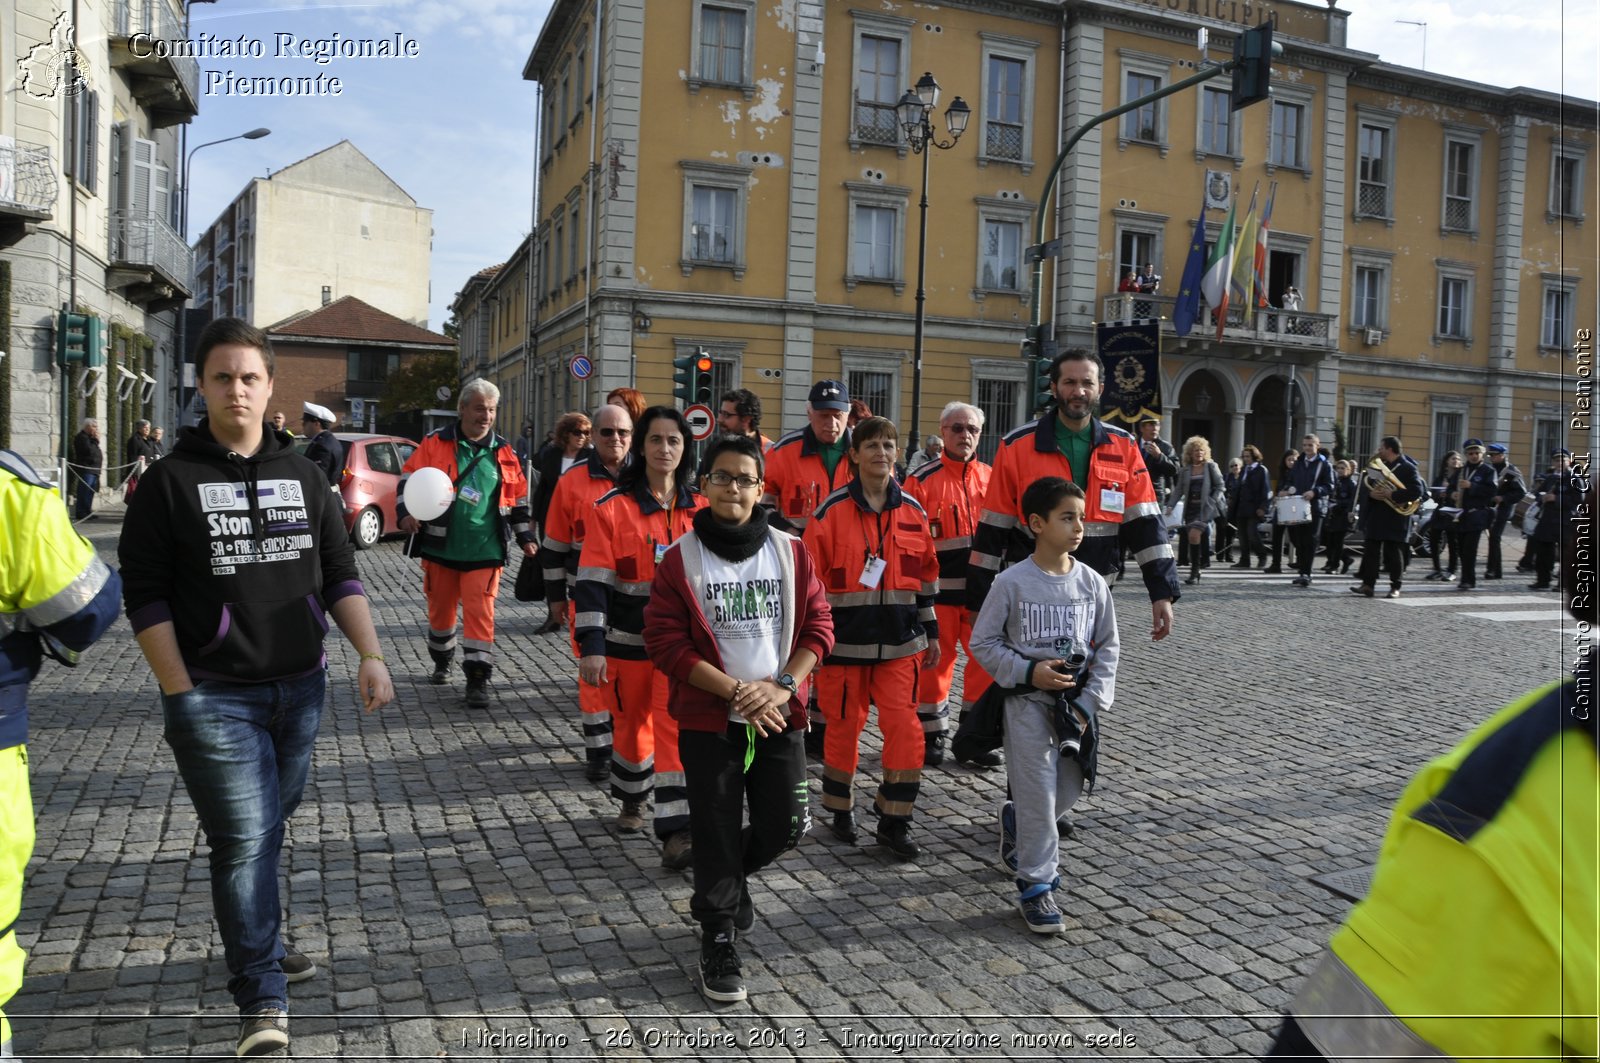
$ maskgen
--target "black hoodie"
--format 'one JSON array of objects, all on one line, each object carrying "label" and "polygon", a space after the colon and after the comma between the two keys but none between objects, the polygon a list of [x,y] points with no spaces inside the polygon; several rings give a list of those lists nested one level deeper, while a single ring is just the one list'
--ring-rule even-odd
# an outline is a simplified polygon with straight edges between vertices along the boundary
[{"label": "black hoodie", "polygon": [[191,679],[264,682],[309,674],[325,665],[322,643],[328,629],[326,608],[346,596],[364,593],[338,503],[319,467],[296,452],[290,435],[267,429],[258,453],[247,456],[228,451],[213,438],[206,420],[181,432],[171,454],[149,468],[129,505],[119,546],[125,610],[136,633],[170,620]]}]

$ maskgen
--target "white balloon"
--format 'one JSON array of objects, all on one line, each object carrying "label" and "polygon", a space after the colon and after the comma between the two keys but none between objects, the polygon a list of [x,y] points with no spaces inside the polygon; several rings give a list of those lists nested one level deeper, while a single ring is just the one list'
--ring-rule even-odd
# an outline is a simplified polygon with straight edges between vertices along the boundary
[{"label": "white balloon", "polygon": [[432,467],[423,467],[411,474],[404,491],[404,501],[408,513],[420,521],[431,521],[443,515],[454,499],[455,489],[447,473],[440,469]]}]

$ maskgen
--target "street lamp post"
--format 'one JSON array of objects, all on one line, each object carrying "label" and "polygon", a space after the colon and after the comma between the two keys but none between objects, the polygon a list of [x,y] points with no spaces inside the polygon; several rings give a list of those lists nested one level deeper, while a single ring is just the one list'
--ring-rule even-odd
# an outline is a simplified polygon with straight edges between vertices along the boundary
[{"label": "street lamp post", "polygon": [[[271,130],[263,126],[243,133],[203,143],[188,151],[182,166],[179,210],[180,236],[185,249],[189,249],[188,225],[189,217],[189,180],[191,164],[195,154],[205,148],[239,139],[256,140],[270,135]],[[188,299],[178,308],[177,335],[177,347],[174,370],[178,377],[179,398],[181,399],[181,368],[186,358]],[[192,274],[188,282],[193,283]]]},{"label": "street lamp post", "polygon": [[940,87],[930,72],[925,72],[913,89],[907,91],[896,105],[897,117],[912,150],[923,157],[919,226],[918,268],[915,302],[913,396],[910,444],[906,451],[908,462],[911,451],[921,446],[920,415],[923,343],[925,312],[925,269],[928,204],[929,162],[932,148],[951,149],[966,130],[972,110],[961,97],[955,97],[944,114],[950,138],[947,143],[939,140],[931,123],[931,114],[938,101]]}]

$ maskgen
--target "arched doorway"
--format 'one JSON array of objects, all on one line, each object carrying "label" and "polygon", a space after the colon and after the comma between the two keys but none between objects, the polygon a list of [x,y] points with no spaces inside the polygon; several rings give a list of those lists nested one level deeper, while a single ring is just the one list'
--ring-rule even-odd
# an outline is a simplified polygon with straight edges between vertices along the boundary
[{"label": "arched doorway", "polygon": [[1181,449],[1184,440],[1196,435],[1204,437],[1211,445],[1214,453],[1224,451],[1230,445],[1224,434],[1228,416],[1226,392],[1219,380],[1208,370],[1197,370],[1185,381],[1180,391],[1171,441]]},{"label": "arched doorway", "polygon": [[1285,449],[1297,447],[1307,423],[1306,412],[1308,403],[1304,391],[1304,381],[1275,373],[1262,381],[1254,390],[1251,403],[1251,412],[1246,419],[1246,441],[1259,447],[1267,458],[1270,467],[1275,467],[1277,458]]}]

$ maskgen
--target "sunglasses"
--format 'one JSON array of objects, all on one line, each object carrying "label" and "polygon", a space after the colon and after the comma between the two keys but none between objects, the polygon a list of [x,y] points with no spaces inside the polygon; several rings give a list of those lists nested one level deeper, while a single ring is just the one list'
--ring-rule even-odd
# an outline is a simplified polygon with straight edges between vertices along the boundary
[{"label": "sunglasses", "polygon": [[628,438],[633,434],[631,429],[607,428],[600,428],[598,431],[601,436],[605,438]]},{"label": "sunglasses", "polygon": [[587,436],[591,435],[591,431],[588,429],[574,429],[567,434],[574,436]]},{"label": "sunglasses", "polygon": [[961,434],[978,435],[982,430],[977,426],[964,424],[951,424],[944,427]]}]

